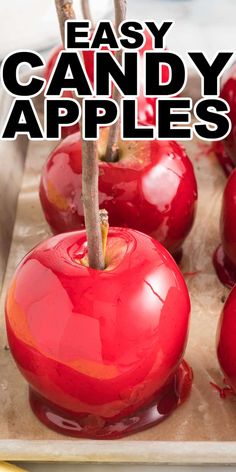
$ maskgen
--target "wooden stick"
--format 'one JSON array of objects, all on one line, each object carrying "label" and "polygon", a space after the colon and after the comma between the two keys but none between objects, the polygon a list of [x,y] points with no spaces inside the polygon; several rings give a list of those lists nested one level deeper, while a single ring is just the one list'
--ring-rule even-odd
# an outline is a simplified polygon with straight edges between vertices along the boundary
[{"label": "wooden stick", "polygon": [[91,12],[89,0],[81,0],[81,7],[84,19],[90,20],[91,24],[91,28],[93,29],[94,27],[94,23]]},{"label": "wooden stick", "polygon": [[[108,137],[107,147],[106,151],[105,160],[109,162],[115,162],[118,158],[119,151],[118,144],[120,129],[120,120],[116,120],[118,121],[111,125]],[[115,12],[115,28],[118,37],[119,33],[119,26],[121,22],[125,20],[126,16],[126,8],[127,4],[126,0],[114,0]],[[114,87],[113,94],[113,98],[120,107],[121,96],[120,93],[116,87]],[[118,50],[116,54],[116,58],[119,63],[121,63],[122,57],[122,50]]]},{"label": "wooden stick", "polygon": [[108,213],[106,209],[102,209],[99,213],[100,218],[100,222],[102,238],[102,245],[104,258],[105,260],[106,255],[106,251],[108,235],[109,227],[109,218]]},{"label": "wooden stick", "polygon": [[65,22],[68,20],[72,19],[76,19],[76,17],[73,6],[73,0],[55,0],[55,3],[58,17],[61,35],[63,44],[64,44],[65,34]]},{"label": "wooden stick", "polygon": [[[82,195],[84,210],[85,223],[87,235],[88,247],[88,254],[89,266],[92,268],[102,270],[105,268],[105,263],[103,253],[101,229],[99,215],[98,179],[98,168],[97,145],[96,141],[86,141],[82,139]],[[55,0],[61,32],[63,44],[64,44],[64,40],[65,22],[68,18],[67,12],[69,11],[69,18],[75,18],[75,14],[73,8],[73,0],[68,1],[62,0]],[[80,126],[81,138],[82,136],[82,117],[80,122]],[[79,100],[81,107],[81,113],[82,111],[82,100]]]},{"label": "wooden stick", "polygon": [[102,238],[99,213],[98,182],[98,178],[99,174],[98,169],[97,144],[96,141],[88,141],[82,140],[82,197],[83,201],[85,222],[88,244],[88,257],[89,265],[91,268],[103,270],[105,268],[105,264],[103,252]]}]

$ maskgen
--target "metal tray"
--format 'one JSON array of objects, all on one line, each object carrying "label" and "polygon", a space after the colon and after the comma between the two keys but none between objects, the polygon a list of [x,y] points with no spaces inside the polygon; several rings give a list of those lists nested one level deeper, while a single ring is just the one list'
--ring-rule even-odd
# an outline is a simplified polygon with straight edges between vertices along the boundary
[{"label": "metal tray", "polygon": [[[22,138],[10,143],[0,143],[0,152],[2,163],[0,182],[1,195],[0,204],[1,244],[0,248],[1,276],[5,272],[1,301],[0,338],[0,460],[49,461],[69,461],[96,463],[112,463],[187,464],[236,464],[236,396],[223,401],[210,385],[210,380],[221,385],[222,377],[215,354],[215,334],[217,322],[222,306],[222,299],[228,292],[218,281],[211,263],[212,253],[219,241],[218,226],[222,192],[225,182],[225,178],[213,154],[208,152],[207,146],[194,140],[186,146],[195,168],[199,184],[199,202],[196,222],[192,231],[184,246],[184,255],[181,267],[185,275],[191,295],[192,313],[190,336],[185,357],[194,369],[194,382],[191,396],[187,402],[182,406],[165,422],[144,432],[116,441],[95,441],[67,439],[47,429],[32,414],[28,404],[27,385],[17,370],[7,348],[4,319],[4,302],[8,284],[16,266],[25,253],[41,240],[49,236],[50,232],[42,213],[38,197],[38,186],[41,167],[49,152],[56,144],[48,142],[28,142]],[[190,88],[192,96],[198,96],[194,80]],[[12,240],[6,272],[4,268],[12,233]],[[8,103],[7,97],[2,97],[1,111]],[[42,98],[38,98],[36,105],[42,109]]]}]

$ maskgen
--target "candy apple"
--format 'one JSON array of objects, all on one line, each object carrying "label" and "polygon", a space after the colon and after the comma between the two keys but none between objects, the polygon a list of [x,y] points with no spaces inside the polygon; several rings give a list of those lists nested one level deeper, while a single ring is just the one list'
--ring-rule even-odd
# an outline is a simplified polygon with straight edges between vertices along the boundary
[{"label": "candy apple", "polygon": [[[172,254],[177,256],[181,249],[182,244],[192,226],[195,214],[197,198],[197,187],[192,165],[181,146],[175,142],[155,141],[120,141],[119,146],[120,151],[118,162],[112,163],[105,162],[103,158],[105,150],[108,130],[103,129],[98,149],[99,159],[99,192],[100,206],[108,211],[111,226],[130,227],[146,233],[160,241]],[[40,186],[40,197],[45,216],[54,233],[64,232],[84,228],[83,203],[81,198],[82,186],[81,174],[82,170],[81,145],[79,134],[74,134],[64,140],[51,154],[43,169]]]},{"label": "candy apple", "polygon": [[220,95],[222,99],[226,100],[230,107],[230,111],[228,115],[232,123],[232,129],[229,135],[225,138],[224,143],[225,148],[226,152],[232,161],[234,166],[236,165],[236,62],[227,74],[222,87]]},{"label": "candy apple", "polygon": [[213,260],[217,274],[222,283],[231,288],[236,282],[236,168],[229,177],[224,191],[220,222],[221,244],[215,252]]},{"label": "candy apple", "polygon": [[16,363],[30,386],[30,400],[33,411],[45,424],[58,431],[75,436],[96,437],[118,437],[156,423],[172,412],[187,396],[191,387],[191,371],[185,362],[181,362],[187,339],[190,307],[189,295],[183,278],[175,262],[162,245],[148,236],[133,230],[121,228],[110,228],[106,252],[106,270],[91,269],[85,265],[87,247],[85,230],[55,236],[37,246],[23,259],[14,276],[8,292],[6,307],[6,319],[9,344]]},{"label": "candy apple", "polygon": [[[151,97],[145,97],[143,93],[144,83],[144,78],[145,77],[141,76],[140,85],[140,92],[138,100],[138,119],[140,123],[144,124],[151,125],[155,124],[156,118],[156,99]],[[94,51],[88,50],[83,50],[83,56],[86,70],[90,81],[93,85],[94,79]],[[47,64],[45,71],[45,78],[47,82],[48,82],[52,72],[57,59],[58,55],[63,48],[60,46],[54,50]],[[152,38],[149,32],[145,30],[145,43],[143,47],[139,50],[140,56],[140,67],[142,67],[142,63],[144,56],[145,51],[153,49],[152,42]],[[62,136],[65,137],[77,131],[78,131],[79,125],[71,125],[73,126],[64,127],[62,130]],[[164,83],[168,82],[169,78],[169,70],[167,66],[163,64],[162,69],[162,82]],[[72,97],[72,93],[69,91],[65,91],[63,94],[64,97]]]},{"label": "candy apple", "polygon": [[225,377],[226,382],[232,389],[236,394],[236,287],[234,287],[229,296],[226,302],[221,315],[218,326],[217,335],[217,353],[219,362]]}]

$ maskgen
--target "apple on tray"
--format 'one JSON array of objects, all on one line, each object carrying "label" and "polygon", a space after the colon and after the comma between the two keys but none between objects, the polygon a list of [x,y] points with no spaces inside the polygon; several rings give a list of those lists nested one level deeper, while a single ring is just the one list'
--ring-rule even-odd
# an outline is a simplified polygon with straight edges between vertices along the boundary
[{"label": "apple on tray", "polygon": [[221,244],[219,246],[216,250],[213,257],[213,262],[218,276],[221,282],[228,287],[231,288],[235,285],[236,281],[236,168],[229,177],[224,191],[223,198],[220,221]]},{"label": "apple on tray", "polygon": [[225,377],[225,382],[232,390],[226,387],[223,391],[236,393],[236,287],[234,287],[227,299],[223,309],[221,315],[218,325],[217,334],[217,354],[220,365]]},{"label": "apple on tray", "polygon": [[[181,255],[181,247],[193,224],[196,210],[197,198],[197,185],[192,165],[182,147],[175,142],[159,141],[118,141],[119,150],[117,162],[106,162],[105,157],[108,129],[103,129],[101,135],[98,146],[99,172],[99,205],[108,211],[111,226],[128,227],[141,231],[158,240],[179,260]],[[58,233],[84,228],[83,203],[81,199],[82,189],[82,162],[81,141],[79,133],[69,136],[52,152],[43,169],[40,186],[40,197],[45,216],[53,232]]]},{"label": "apple on tray", "polygon": [[[113,439],[145,429],[158,423],[172,413],[190,394],[192,382],[192,370],[183,359],[188,333],[190,306],[189,294],[181,272],[172,257],[159,242],[147,235],[133,229],[114,227],[109,228],[107,210],[99,210],[98,174],[99,170],[96,141],[85,141],[83,145],[81,182],[86,229],[56,235],[40,244],[27,254],[16,271],[9,288],[6,304],[6,324],[10,349],[19,368],[29,385],[31,407],[36,416],[47,426],[58,432],[76,437]],[[116,25],[124,19],[125,0],[116,0]],[[56,0],[58,14],[62,33],[65,19],[62,13],[63,0]],[[141,165],[146,156],[146,151],[140,153]],[[133,192],[132,174],[128,191]],[[178,169],[174,168],[172,172],[178,176]],[[170,159],[180,159],[171,154]]]},{"label": "apple on tray", "polygon": [[103,438],[117,438],[149,427],[164,419],[187,397],[191,388],[192,372],[182,358],[187,339],[190,305],[188,293],[183,277],[170,255],[158,242],[139,232],[124,228],[110,228],[106,251],[106,266],[103,271],[84,266],[87,249],[86,231],[73,232],[55,236],[42,243],[27,255],[17,270],[10,287],[6,307],[7,330],[10,348],[17,364],[30,386],[30,401],[33,411],[42,422],[56,431],[78,437]]},{"label": "apple on tray", "polygon": [[[116,144],[119,149],[114,163],[107,155],[110,130],[102,129],[98,152],[99,166],[99,204],[108,211],[111,226],[128,227],[141,231],[159,240],[171,253],[179,263],[182,253],[182,245],[192,227],[196,211],[197,195],[197,185],[192,165],[181,146],[173,142],[140,142],[136,141],[124,142],[120,140]],[[54,234],[84,228],[83,203],[81,199],[82,189],[82,158],[80,137],[78,133],[72,135],[68,138],[53,151],[43,169],[40,187],[40,197],[45,216]],[[141,93],[138,99],[139,122],[143,124],[155,124],[155,111],[156,98],[145,98],[142,92],[143,84],[141,84]],[[83,51],[84,60],[89,79],[93,84],[93,75],[94,51]],[[152,37],[145,29],[146,42],[139,52],[142,61],[144,55],[144,51],[152,49]],[[58,54],[62,48],[58,49],[54,54],[46,70],[46,79],[49,79]],[[163,65],[162,72],[164,82],[168,80],[169,74],[168,66]],[[77,125],[67,131],[69,135],[76,129]],[[72,93],[67,91],[66,96]]]}]

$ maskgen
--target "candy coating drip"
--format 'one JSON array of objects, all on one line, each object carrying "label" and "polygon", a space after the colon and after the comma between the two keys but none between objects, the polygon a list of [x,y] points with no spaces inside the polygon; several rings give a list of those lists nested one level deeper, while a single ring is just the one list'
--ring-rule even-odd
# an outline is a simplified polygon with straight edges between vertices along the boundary
[{"label": "candy coating drip", "polygon": [[191,375],[185,376],[179,366],[182,360],[187,338],[190,307],[190,300],[185,282],[175,262],[166,250],[156,241],[141,233],[126,228],[110,228],[106,250],[106,269],[101,271],[86,267],[83,263],[87,248],[85,231],[62,234],[43,242],[26,256],[17,270],[9,288],[6,306],[6,322],[9,345],[15,361],[30,387],[32,409],[45,424],[64,433],[84,437],[93,435],[110,437],[111,430],[120,435],[128,434],[156,423],[168,415],[188,394]]},{"label": "candy coating drip", "polygon": [[102,439],[117,439],[143,430],[153,426],[164,420],[179,406],[188,398],[191,390],[193,376],[192,371],[188,364],[183,360],[175,375],[155,396],[151,402],[136,412],[121,418],[107,420],[105,418],[82,414],[75,417],[74,413],[64,410],[49,402],[39,395],[30,388],[30,404],[33,411],[40,421],[50,428],[62,434],[79,438]]}]

